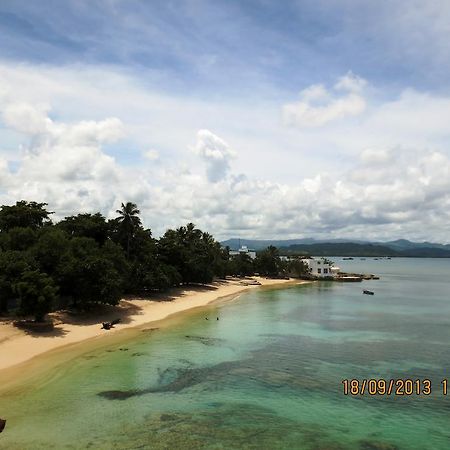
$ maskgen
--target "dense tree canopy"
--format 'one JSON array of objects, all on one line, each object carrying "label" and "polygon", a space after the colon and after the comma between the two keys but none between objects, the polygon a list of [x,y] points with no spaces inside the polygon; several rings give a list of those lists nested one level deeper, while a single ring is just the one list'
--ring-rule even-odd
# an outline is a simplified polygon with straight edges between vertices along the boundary
[{"label": "dense tree canopy", "polygon": [[37,270],[25,270],[17,281],[13,286],[14,291],[17,295],[19,299],[20,311],[27,315],[33,315],[36,321],[42,321],[51,308],[56,298],[57,290],[52,279],[48,275]]},{"label": "dense tree canopy", "polygon": [[186,227],[182,226],[174,230],[168,230],[160,240],[158,246],[162,261],[166,264],[174,267],[180,276],[182,283],[206,283],[211,281],[215,275],[224,275],[223,264],[224,255],[219,243],[215,241],[211,235],[196,228],[194,224],[190,223]]},{"label": "dense tree canopy", "polygon": [[58,223],[57,227],[64,231],[73,237],[86,237],[94,239],[98,244],[103,245],[108,238],[109,232],[109,226],[104,217],[99,213],[93,214],[85,213],[67,217]]},{"label": "dense tree canopy", "polygon": [[39,228],[50,222],[49,215],[54,213],[49,212],[45,209],[46,203],[28,202],[22,200],[11,206],[3,205],[0,209],[0,230],[4,232],[16,227],[21,227],[35,229]]},{"label": "dense tree canopy", "polygon": [[130,202],[122,203],[116,218],[108,220],[100,213],[83,213],[66,217],[54,225],[49,218],[52,212],[47,211],[45,203],[19,201],[13,206],[0,206],[0,314],[5,314],[9,311],[32,316],[39,322],[53,308],[69,306],[79,309],[87,309],[96,304],[116,304],[124,294],[143,294],[189,283],[209,283],[216,277],[224,277],[228,275],[247,276],[258,272],[262,275],[277,276],[288,271],[300,274],[305,270],[300,260],[289,265],[281,260],[277,249],[271,246],[258,254],[256,260],[252,260],[246,253],[230,257],[229,248],[222,248],[212,235],[199,229],[192,223],[168,231],[159,239],[155,239],[150,230],[143,227],[137,205]]},{"label": "dense tree canopy", "polygon": [[284,268],[281,261],[278,249],[274,246],[270,246],[266,249],[258,253],[255,263],[257,269],[260,274],[271,276],[277,276]]},{"label": "dense tree canopy", "polygon": [[[223,277],[234,271],[227,249],[223,249],[213,236],[199,229],[192,224],[169,230],[158,240],[152,237],[151,230],[143,228],[137,204],[129,202],[121,205],[116,218],[108,220],[100,213],[84,213],[66,217],[55,225],[49,219],[51,212],[47,211],[45,203],[21,201],[12,206],[1,206],[0,211],[0,313],[5,314],[11,309],[24,315],[31,315],[40,321],[50,309],[68,305],[80,309],[86,309],[97,303],[116,304],[124,294],[141,294],[189,283],[209,283],[216,276]],[[235,273],[244,274],[253,273],[253,264],[247,260],[245,270],[240,267]]]}]

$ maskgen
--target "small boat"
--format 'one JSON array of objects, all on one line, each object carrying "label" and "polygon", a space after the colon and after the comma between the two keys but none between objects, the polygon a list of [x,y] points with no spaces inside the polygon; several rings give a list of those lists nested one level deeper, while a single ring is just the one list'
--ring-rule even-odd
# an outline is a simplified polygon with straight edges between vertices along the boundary
[{"label": "small boat", "polygon": [[369,290],[363,290],[363,294],[372,295],[374,295],[374,292]]},{"label": "small boat", "polygon": [[343,260],[352,260],[355,258],[349,257],[344,257]]}]

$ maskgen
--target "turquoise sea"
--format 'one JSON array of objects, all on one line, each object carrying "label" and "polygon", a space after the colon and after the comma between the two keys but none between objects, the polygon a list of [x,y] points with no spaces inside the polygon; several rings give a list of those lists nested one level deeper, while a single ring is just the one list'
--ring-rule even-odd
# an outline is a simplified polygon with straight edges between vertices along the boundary
[{"label": "turquoise sea", "polygon": [[[125,340],[75,354],[73,359],[52,367],[48,372],[9,389],[0,389],[0,416],[8,419],[7,427],[0,437],[0,449],[361,449],[450,449],[450,395],[443,396],[441,381],[450,376],[450,259],[343,260],[332,258],[344,270],[378,274],[382,279],[353,283],[322,282],[280,289],[256,289],[231,301],[179,316],[157,329],[140,328]],[[430,379],[432,388],[431,395],[393,396],[344,396],[342,379]],[[375,296],[362,295],[363,288],[375,291]]]}]

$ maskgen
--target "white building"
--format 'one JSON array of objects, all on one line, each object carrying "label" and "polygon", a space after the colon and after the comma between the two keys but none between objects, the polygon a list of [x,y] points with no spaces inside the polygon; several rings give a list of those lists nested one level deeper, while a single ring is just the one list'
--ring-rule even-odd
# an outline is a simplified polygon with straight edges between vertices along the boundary
[{"label": "white building", "polygon": [[239,250],[230,250],[229,253],[230,256],[235,256],[241,254],[247,254],[253,261],[256,257],[256,251],[248,248],[248,247],[244,245],[240,247]]},{"label": "white building", "polygon": [[307,259],[303,259],[303,261],[308,267],[311,275],[317,277],[322,278],[333,277],[339,270],[339,268],[335,268],[332,264],[329,264],[325,258],[311,258]]}]

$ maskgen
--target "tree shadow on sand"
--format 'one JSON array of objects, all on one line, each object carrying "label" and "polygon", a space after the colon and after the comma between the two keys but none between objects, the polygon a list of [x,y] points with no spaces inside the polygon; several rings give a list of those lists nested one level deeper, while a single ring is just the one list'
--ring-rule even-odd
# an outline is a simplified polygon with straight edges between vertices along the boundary
[{"label": "tree shadow on sand", "polygon": [[62,337],[68,334],[69,331],[57,326],[55,327],[54,327],[52,331],[41,332],[25,328],[20,329],[25,333],[25,334],[34,338],[53,338]]},{"label": "tree shadow on sand", "polygon": [[143,308],[123,299],[118,306],[107,305],[98,305],[87,311],[65,310],[53,313],[52,317],[61,323],[72,325],[90,325],[101,324],[103,322],[110,322],[116,319],[120,319],[120,324],[128,324],[132,322],[131,316],[140,315]]},{"label": "tree shadow on sand", "polygon": [[186,284],[179,287],[169,289],[163,292],[151,292],[138,296],[134,295],[125,297],[125,300],[144,300],[158,302],[170,302],[180,298],[182,298],[192,294],[192,293],[213,292],[217,290],[222,286],[229,284],[229,281],[225,280],[217,280],[212,284],[198,284],[196,283]]}]

